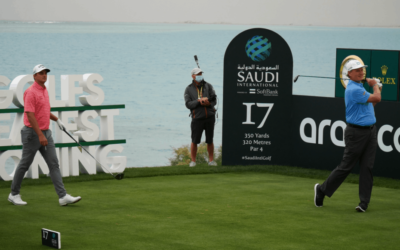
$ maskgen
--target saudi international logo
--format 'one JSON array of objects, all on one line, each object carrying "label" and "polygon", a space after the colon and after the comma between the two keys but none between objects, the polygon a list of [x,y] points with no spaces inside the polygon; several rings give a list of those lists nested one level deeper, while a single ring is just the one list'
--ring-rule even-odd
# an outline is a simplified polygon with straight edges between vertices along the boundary
[{"label": "saudi international logo", "polygon": [[255,36],[248,40],[248,41],[245,47],[246,52],[248,57],[252,59],[253,61],[260,62],[266,60],[269,55],[270,57],[271,43],[270,41],[269,43],[267,38],[263,38],[263,36]]}]

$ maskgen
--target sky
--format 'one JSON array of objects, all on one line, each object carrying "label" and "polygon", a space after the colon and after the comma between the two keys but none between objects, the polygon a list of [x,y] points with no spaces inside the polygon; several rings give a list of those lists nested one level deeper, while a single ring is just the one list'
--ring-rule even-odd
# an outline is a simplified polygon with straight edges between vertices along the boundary
[{"label": "sky", "polygon": [[27,21],[115,22],[167,23],[199,23],[283,25],[308,26],[341,26],[364,27],[400,27],[400,0],[274,0],[168,0],[70,0],[0,0],[0,20]]}]

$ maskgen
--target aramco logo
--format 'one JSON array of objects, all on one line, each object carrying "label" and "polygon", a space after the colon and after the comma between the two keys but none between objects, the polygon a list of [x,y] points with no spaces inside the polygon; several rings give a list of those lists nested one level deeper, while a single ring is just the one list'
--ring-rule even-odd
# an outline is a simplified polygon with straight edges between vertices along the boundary
[{"label": "aramco logo", "polygon": [[248,41],[245,47],[246,52],[248,57],[252,59],[253,61],[260,62],[266,60],[269,55],[270,57],[271,43],[272,42],[268,42],[268,39],[261,36],[255,36],[248,40]]}]

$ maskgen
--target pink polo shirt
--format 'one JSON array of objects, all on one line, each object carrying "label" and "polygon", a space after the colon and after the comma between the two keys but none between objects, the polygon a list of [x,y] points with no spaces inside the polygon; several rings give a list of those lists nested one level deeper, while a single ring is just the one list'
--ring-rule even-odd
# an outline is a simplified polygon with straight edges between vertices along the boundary
[{"label": "pink polo shirt", "polygon": [[40,130],[48,130],[50,123],[50,105],[48,93],[46,87],[41,87],[38,83],[34,82],[24,93],[24,124],[28,127],[32,127],[28,119],[26,112],[33,112],[38,123]]}]

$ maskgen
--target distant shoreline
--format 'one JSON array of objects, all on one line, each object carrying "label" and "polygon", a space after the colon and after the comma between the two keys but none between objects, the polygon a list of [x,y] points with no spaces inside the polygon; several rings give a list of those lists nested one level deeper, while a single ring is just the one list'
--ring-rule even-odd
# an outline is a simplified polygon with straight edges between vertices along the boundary
[{"label": "distant shoreline", "polygon": [[396,26],[377,26],[355,25],[349,25],[345,26],[337,25],[313,25],[311,24],[307,25],[285,24],[274,24],[252,23],[245,24],[241,23],[215,22],[210,23],[202,22],[189,21],[181,22],[130,22],[108,21],[107,22],[101,21],[62,21],[56,20],[58,21],[52,20],[12,20],[0,19],[0,23],[9,23],[7,22],[14,23],[24,23],[47,24],[70,23],[92,23],[92,24],[96,23],[103,24],[101,23],[118,24],[186,24],[209,25],[226,25],[228,26],[232,25],[255,26],[273,26],[296,27],[328,27],[335,28],[333,27],[342,28],[400,28],[400,24]]}]

